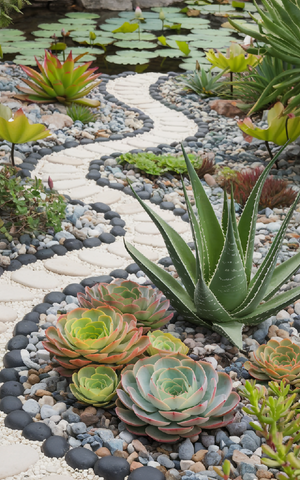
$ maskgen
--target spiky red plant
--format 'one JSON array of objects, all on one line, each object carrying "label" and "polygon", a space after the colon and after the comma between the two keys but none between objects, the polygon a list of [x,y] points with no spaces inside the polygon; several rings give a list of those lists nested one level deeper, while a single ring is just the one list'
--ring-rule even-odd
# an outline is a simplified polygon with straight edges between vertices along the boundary
[{"label": "spiky red plant", "polygon": [[205,174],[211,174],[211,175],[215,173],[216,166],[215,165],[214,156],[207,155],[202,157],[202,161],[201,165],[196,171],[197,174],[199,178],[203,178]]},{"label": "spiky red plant", "polygon": [[[260,208],[264,208],[268,207],[272,209],[275,207],[289,207],[295,200],[297,192],[288,186],[287,180],[277,178],[273,176],[269,176],[266,180],[263,188],[260,200]],[[244,206],[255,184],[263,170],[263,167],[257,167],[253,169],[237,172],[235,176],[230,179],[225,179],[225,184],[227,192],[230,193],[231,189],[231,184],[232,182],[235,201],[241,205]]]}]

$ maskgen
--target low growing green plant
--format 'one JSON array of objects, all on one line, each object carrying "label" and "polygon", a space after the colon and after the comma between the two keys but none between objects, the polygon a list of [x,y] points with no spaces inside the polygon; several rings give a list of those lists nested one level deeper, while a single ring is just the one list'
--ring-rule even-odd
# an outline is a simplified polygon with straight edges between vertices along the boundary
[{"label": "low growing green plant", "polygon": [[102,365],[100,366],[89,366],[81,368],[78,373],[75,372],[72,376],[73,383],[70,384],[70,389],[73,395],[81,402],[103,408],[109,408],[113,406],[117,397],[116,392],[116,388],[118,387],[119,381],[118,377],[113,368],[109,366]]},{"label": "low growing green plant", "polygon": [[67,114],[74,122],[77,120],[81,121],[83,124],[87,124],[91,122],[96,122],[97,118],[97,115],[92,112],[88,107],[81,105],[75,104],[73,103],[72,105],[67,108]]},{"label": "low growing green plant", "polygon": [[224,82],[220,81],[221,78],[224,74],[225,70],[217,74],[212,73],[209,69],[208,73],[204,68],[202,68],[199,64],[197,60],[196,67],[194,73],[183,77],[182,82],[186,90],[191,90],[201,97],[206,97],[217,96],[222,88],[224,88]]},{"label": "low growing green plant", "polygon": [[129,243],[125,241],[126,248],[134,260],[170,301],[173,307],[187,319],[198,325],[204,326],[223,335],[240,348],[242,347],[242,325],[256,325],[273,315],[299,297],[300,286],[275,296],[280,288],[297,270],[300,264],[300,252],[276,268],[277,258],[289,223],[300,197],[300,192],[297,196],[261,265],[252,278],[252,270],[256,221],[262,188],[270,170],[283,149],[282,148],[261,174],[250,195],[237,225],[233,194],[229,203],[224,190],[224,204],[221,226],[201,182],[183,148],[183,152],[192,185],[198,219],[192,207],[183,181],[182,183],[195,245],[195,255],[179,234],[133,192],[137,199],[154,222],[163,237],[170,256],[177,271],[179,280],[148,259]]},{"label": "low growing green plant", "polygon": [[[183,174],[187,173],[186,163],[183,156],[163,155],[158,156],[150,152],[142,152],[137,154],[133,154],[129,153],[121,155],[118,159],[118,163],[121,164],[129,163],[134,165],[142,171],[150,175],[160,175],[166,172],[174,172],[178,174]],[[192,164],[196,169],[201,167],[202,162],[201,158],[191,154],[189,154],[189,158]]]},{"label": "low growing green plant", "polygon": [[262,458],[262,463],[271,468],[280,468],[284,472],[276,476],[278,480],[300,480],[300,445],[296,445],[300,442],[300,422],[299,409],[300,405],[297,399],[297,393],[290,395],[290,386],[282,382],[279,384],[275,382],[269,382],[269,392],[265,387],[246,381],[245,387],[240,392],[244,397],[248,399],[250,406],[243,409],[247,414],[256,416],[258,422],[251,422],[250,425],[264,437],[266,441],[262,446],[262,451],[270,458]]},{"label": "low growing green plant", "polygon": [[[65,202],[63,196],[59,195],[54,191],[46,191],[40,179],[28,179],[24,180],[18,175],[18,169],[10,166],[4,166],[0,171],[0,227],[6,230],[9,235],[18,235],[22,233],[32,233],[36,234],[43,233],[49,228],[53,228],[55,232],[61,231],[61,223],[65,216]],[[1,219],[4,224],[1,226]],[[0,229],[4,234],[6,233]]]}]

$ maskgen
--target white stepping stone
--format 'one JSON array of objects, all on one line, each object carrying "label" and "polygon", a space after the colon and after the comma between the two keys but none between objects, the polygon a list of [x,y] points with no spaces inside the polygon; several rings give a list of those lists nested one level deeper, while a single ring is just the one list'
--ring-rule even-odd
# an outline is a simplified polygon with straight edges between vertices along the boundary
[{"label": "white stepping stone", "polygon": [[84,148],[82,147],[73,147],[75,148],[71,148],[64,150],[64,155],[68,157],[73,157],[77,158],[81,160],[81,164],[87,163],[90,159],[94,159],[95,157],[95,155]]},{"label": "white stepping stone", "polygon": [[71,196],[72,194],[72,198],[78,199],[78,200],[83,198],[90,197],[96,194],[97,193],[99,193],[99,186],[95,185],[87,185],[85,186],[79,187],[72,189]]},{"label": "white stepping stone", "polygon": [[136,214],[132,217],[134,221],[139,222],[152,222],[152,220],[148,214],[144,212]]},{"label": "white stepping stone", "polygon": [[35,271],[28,269],[20,269],[20,270],[13,272],[11,277],[13,281],[14,281],[28,287],[38,289],[54,289],[60,284],[59,279],[43,271],[37,270],[39,271]]},{"label": "white stepping stone", "polygon": [[[53,182],[63,181],[66,180],[70,180],[70,175],[72,178],[73,179],[77,179],[82,178],[82,174],[78,173],[72,173],[72,175],[69,174],[71,173],[51,173],[51,175],[50,175]],[[43,182],[47,182],[48,181],[49,173],[47,174],[43,174],[42,176],[42,180]],[[55,183],[55,187],[56,189],[56,185]]]},{"label": "white stepping stone", "polygon": [[90,250],[80,251],[79,256],[80,260],[84,261],[93,265],[105,268],[120,268],[122,263],[122,259],[117,257],[114,255],[101,250],[92,249]]},{"label": "white stepping stone", "polygon": [[148,235],[136,234],[134,237],[134,242],[144,245],[147,245],[159,248],[166,248],[165,242],[164,241],[161,235]]},{"label": "white stepping stone", "polygon": [[102,142],[104,143],[99,142],[98,143],[86,145],[85,149],[90,152],[91,152],[103,155],[109,155],[115,151],[114,149],[109,147],[106,144],[109,142]]},{"label": "white stepping stone", "polygon": [[17,313],[13,308],[5,306],[1,306],[0,311],[0,323],[7,323],[12,322],[16,319],[18,314]]},{"label": "white stepping stone", "polygon": [[64,165],[60,164],[54,165],[51,163],[47,163],[39,170],[43,173],[56,174],[60,173],[64,173],[68,174],[68,178],[70,178],[70,174],[72,173],[72,174],[78,171],[76,167],[71,165]]},{"label": "white stepping stone", "polygon": [[38,451],[29,446],[19,444],[0,446],[0,456],[1,460],[0,465],[0,479],[5,479],[9,477],[12,477],[26,471],[39,460],[39,455]]},{"label": "white stepping stone", "polygon": [[61,275],[76,276],[86,276],[92,274],[90,268],[80,262],[77,262],[67,257],[63,257],[46,260],[44,263],[45,268],[48,270]]},{"label": "white stepping stone", "polygon": [[137,201],[135,202],[118,205],[115,208],[115,209],[119,214],[130,215],[136,213],[144,212],[144,210],[142,206]]},{"label": "white stepping stone", "polygon": [[[55,189],[59,191],[62,191],[77,188],[75,187],[80,187],[86,184],[86,182],[84,178],[72,180],[70,180],[70,176],[69,175],[69,180],[57,181],[55,183]],[[51,177],[53,181],[55,180]]]},{"label": "white stepping stone", "polygon": [[[124,258],[133,260],[131,256],[127,251],[123,243],[119,242],[114,242],[116,243],[111,244],[107,247],[109,252]],[[156,252],[152,250],[147,248],[139,245],[137,248],[142,254],[146,256],[149,260],[154,261],[158,260],[159,256],[158,252]]]},{"label": "white stepping stone", "polygon": [[83,162],[82,158],[69,157],[69,156],[62,155],[58,155],[58,156],[49,157],[47,160],[52,163],[56,164],[71,165],[75,166],[79,166],[83,164]]},{"label": "white stepping stone", "polygon": [[188,232],[192,232],[191,231],[189,224],[189,223],[181,221],[180,222],[174,221],[172,222],[169,223],[169,224],[176,232],[180,234]]},{"label": "white stepping stone", "polygon": [[5,285],[1,284],[0,287],[0,302],[26,301],[33,300],[35,297],[35,293],[27,290],[23,288],[9,285]]},{"label": "white stepping stone", "polygon": [[155,225],[154,222],[148,223],[150,222],[145,222],[141,223],[135,224],[135,231],[138,233],[146,235],[159,235],[160,233],[158,229]]},{"label": "white stepping stone", "polygon": [[102,202],[108,205],[110,205],[118,202],[121,198],[121,193],[115,190],[111,189],[105,189],[107,190],[102,190],[102,192],[97,194],[93,199],[93,203],[100,202]]}]

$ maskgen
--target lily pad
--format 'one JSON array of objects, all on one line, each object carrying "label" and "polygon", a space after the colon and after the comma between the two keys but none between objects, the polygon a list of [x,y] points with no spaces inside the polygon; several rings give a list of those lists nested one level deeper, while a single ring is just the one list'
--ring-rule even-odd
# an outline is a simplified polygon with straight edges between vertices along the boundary
[{"label": "lily pad", "polygon": [[33,56],[31,55],[26,56],[22,55],[17,55],[14,60],[14,62],[15,64],[31,66],[36,66],[36,62]]},{"label": "lily pad", "polygon": [[100,18],[100,15],[94,13],[78,12],[72,12],[64,14],[66,17],[74,19],[80,18],[81,19],[93,19]]},{"label": "lily pad", "polygon": [[[179,67],[183,70],[190,71],[194,71],[195,69],[195,62],[191,63],[184,62],[180,64],[179,63]],[[205,71],[209,71],[210,70],[210,66],[206,64],[201,65],[201,66]]]},{"label": "lily pad", "polygon": [[[117,33],[113,34],[114,38],[118,39],[119,40],[138,40],[139,42],[139,36],[138,32],[135,32],[131,33]],[[141,41],[154,40],[156,40],[157,37],[155,35],[148,33],[141,32],[140,37]]]},{"label": "lily pad", "polygon": [[55,30],[54,31],[48,30],[40,30],[31,32],[34,36],[38,37],[49,38],[55,34],[58,37],[62,36],[61,35],[61,31]]},{"label": "lily pad", "polygon": [[175,7],[154,7],[150,9],[155,12],[160,12],[162,9],[165,14],[166,15],[175,13],[179,13],[181,10],[181,8]]},{"label": "lily pad", "polygon": [[184,57],[185,55],[179,49],[169,48],[165,48],[157,51],[158,56],[163,57],[175,58]]},{"label": "lily pad", "polygon": [[144,51],[126,50],[122,50],[115,53],[118,54],[116,55],[127,57],[131,57],[129,56],[136,58],[144,58],[144,57],[148,59],[154,58],[158,56],[158,52]]},{"label": "lily pad", "polygon": [[96,40],[92,43],[94,44],[90,44],[86,37],[72,37],[73,41],[74,41],[81,44],[85,44],[92,47],[95,46],[108,45],[116,41],[115,40],[114,38],[99,36],[100,37],[97,36]]},{"label": "lily pad", "polygon": [[124,40],[126,41],[119,41],[115,43],[115,46],[122,48],[137,49],[144,49],[144,48],[148,49],[152,49],[157,47],[157,45],[153,43],[145,41],[140,41],[136,40],[134,41],[130,41]]},{"label": "lily pad", "polygon": [[[135,17],[135,13],[132,11],[127,11],[123,12],[121,12],[117,15],[121,18],[132,19],[136,18]],[[158,14],[154,12],[144,12],[143,10],[142,14],[143,18],[147,19],[150,18],[158,18]]]},{"label": "lily pad", "polygon": [[140,58],[131,56],[117,55],[108,55],[106,58],[107,61],[111,63],[123,65],[132,65],[139,64],[141,65],[147,63],[150,59],[146,57]]},{"label": "lily pad", "polygon": [[59,19],[59,21],[58,22],[62,24],[73,25],[94,25],[96,24],[96,20],[85,18],[78,18],[74,19],[68,18],[64,19],[63,17],[63,19]]}]

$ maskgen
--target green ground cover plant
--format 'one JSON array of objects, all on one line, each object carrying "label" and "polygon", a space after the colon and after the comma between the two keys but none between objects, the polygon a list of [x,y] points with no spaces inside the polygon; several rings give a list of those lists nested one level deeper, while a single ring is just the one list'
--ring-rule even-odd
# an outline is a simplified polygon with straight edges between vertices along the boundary
[{"label": "green ground cover plant", "polygon": [[75,104],[75,103],[70,105],[67,109],[67,115],[71,117],[74,122],[77,120],[81,121],[83,124],[87,124],[91,122],[95,122],[97,119],[97,115],[94,113],[87,107],[83,105]]}]

